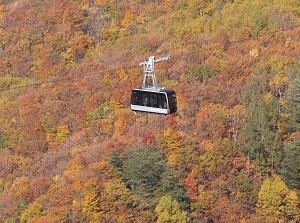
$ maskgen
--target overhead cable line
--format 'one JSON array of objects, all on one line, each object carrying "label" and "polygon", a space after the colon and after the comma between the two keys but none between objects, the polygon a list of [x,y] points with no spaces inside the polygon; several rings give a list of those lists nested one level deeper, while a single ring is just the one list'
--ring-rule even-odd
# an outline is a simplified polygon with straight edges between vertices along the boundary
[{"label": "overhead cable line", "polygon": [[85,77],[97,75],[105,73],[110,73],[115,72],[122,69],[132,69],[137,66],[128,66],[128,67],[117,69],[112,69],[101,71],[90,73],[84,75],[80,75],[69,77],[58,78],[51,80],[35,83],[24,85],[7,88],[4,88],[0,89],[0,92],[12,90],[20,89],[29,87],[40,86],[44,84],[46,84],[58,82],[66,81],[78,78],[83,78]]},{"label": "overhead cable line", "polygon": [[[284,32],[288,30],[291,30],[300,27],[300,24],[297,25],[291,26],[290,26],[283,29],[279,29],[274,31],[267,32],[263,34],[259,35],[255,37],[244,38],[244,39],[233,41],[228,43],[227,45],[229,46],[245,42],[250,40],[257,39],[258,39],[264,36],[273,35],[277,33]],[[195,54],[206,51],[210,51],[211,50],[220,48],[219,44],[218,46],[216,46],[205,48],[200,49],[202,50],[198,50],[191,52],[187,53],[174,57],[171,58],[173,59],[178,59],[183,58],[187,56]]]},{"label": "overhead cable line", "polygon": [[[133,69],[137,67],[135,65],[131,65],[129,66],[122,66],[122,68],[116,69],[110,69],[102,71],[94,72],[82,75],[78,75],[70,77],[57,78],[55,79],[41,82],[24,85],[12,87],[4,88],[0,89],[0,92],[8,91],[10,90],[14,90],[31,87],[38,86],[42,86],[40,85],[58,82],[67,81],[78,78],[85,78],[85,77],[97,75],[105,73],[114,73],[119,70],[130,69],[128,70]],[[248,41],[252,39],[256,39],[260,38],[264,36],[271,35],[289,30],[300,27],[300,24],[288,27],[284,29],[280,29],[262,34],[255,37],[251,37],[231,42],[228,43],[228,47],[229,46],[237,44]],[[199,50],[192,52],[179,55],[175,56],[172,56],[172,59],[179,59],[195,54],[205,51],[209,51],[215,49],[220,48],[219,44],[218,46],[211,47],[204,49]]]}]

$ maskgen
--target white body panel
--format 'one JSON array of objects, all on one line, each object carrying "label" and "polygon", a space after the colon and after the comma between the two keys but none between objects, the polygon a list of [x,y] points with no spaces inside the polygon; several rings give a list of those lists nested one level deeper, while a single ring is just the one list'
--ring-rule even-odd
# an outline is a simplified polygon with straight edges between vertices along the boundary
[{"label": "white body panel", "polygon": [[151,113],[166,114],[164,115],[168,114],[168,109],[158,108],[144,106],[134,105],[131,104],[131,110],[135,111],[139,111]]}]

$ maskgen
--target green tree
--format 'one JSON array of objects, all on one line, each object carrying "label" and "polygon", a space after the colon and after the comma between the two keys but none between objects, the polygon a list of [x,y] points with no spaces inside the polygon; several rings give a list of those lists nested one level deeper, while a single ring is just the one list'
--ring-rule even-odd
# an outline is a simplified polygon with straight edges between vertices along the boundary
[{"label": "green tree", "polygon": [[123,170],[122,166],[122,162],[118,154],[116,153],[115,152],[112,156],[111,161],[110,159],[110,163],[116,170],[121,171]]},{"label": "green tree", "polygon": [[158,190],[159,192],[160,190],[163,195],[169,195],[175,199],[180,205],[181,208],[186,209],[187,209],[189,205],[188,202],[188,198],[186,194],[186,192],[184,188],[184,183],[176,177],[176,174],[174,169],[168,165],[166,165],[165,171],[162,175],[161,184],[159,189]]},{"label": "green tree", "polygon": [[156,206],[155,211],[158,217],[158,218],[156,222],[159,223],[186,223],[187,221],[187,216],[186,212],[182,211],[180,208],[179,204],[178,204],[175,199],[174,201],[170,195],[166,195],[161,198],[158,205]]},{"label": "green tree", "polygon": [[294,79],[293,79],[289,82],[288,87],[286,94],[285,99],[287,106],[289,124],[288,127],[288,131],[291,132],[300,131],[300,78],[299,76]]},{"label": "green tree", "polygon": [[184,184],[177,178],[174,170],[170,166],[167,161],[163,150],[153,148],[145,149],[139,149],[127,150],[124,155],[123,166],[123,170],[125,179],[128,186],[130,186],[134,193],[150,205],[156,205],[160,197],[166,194],[171,195],[179,202],[182,207],[187,208],[188,206],[188,202],[186,194],[184,188]]},{"label": "green tree", "polygon": [[126,182],[131,188],[139,197],[146,198],[151,198],[154,191],[158,189],[160,185],[160,181],[162,177],[162,173],[164,172],[165,166],[167,163],[165,159],[163,151],[156,149],[152,148],[148,149],[139,148],[137,149],[133,149],[126,151],[124,155],[124,159],[123,163],[124,163],[123,169]]},{"label": "green tree", "polygon": [[300,136],[294,138],[291,142],[286,142],[284,145],[284,151],[283,153],[284,157],[281,166],[280,172],[282,176],[283,179],[288,186],[293,189],[293,188],[300,189]]},{"label": "green tree", "polygon": [[200,81],[204,83],[207,83],[211,77],[213,77],[217,74],[215,70],[208,65],[206,64],[192,64],[189,69],[189,73],[190,75],[195,77]]},{"label": "green tree", "polygon": [[243,97],[244,102],[248,107],[247,114],[245,120],[244,139],[247,143],[245,147],[245,155],[265,174],[271,174],[271,172],[277,168],[281,158],[281,149],[282,145],[279,140],[278,125],[277,120],[279,119],[278,104],[274,99],[270,104],[265,100],[267,81],[265,75],[253,76],[244,88]]}]

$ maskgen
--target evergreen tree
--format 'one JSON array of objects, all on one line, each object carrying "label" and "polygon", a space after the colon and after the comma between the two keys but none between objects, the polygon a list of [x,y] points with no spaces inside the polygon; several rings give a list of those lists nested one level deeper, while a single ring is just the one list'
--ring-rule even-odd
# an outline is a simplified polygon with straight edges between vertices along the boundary
[{"label": "evergreen tree", "polygon": [[166,195],[170,195],[180,204],[182,208],[187,208],[189,205],[187,196],[185,191],[183,182],[180,181],[176,176],[175,170],[169,165],[164,153],[163,150],[159,150],[154,148],[147,149],[136,149],[128,150],[124,155],[124,162],[123,170],[125,178],[127,184],[133,191],[137,195],[142,199],[144,199],[150,206],[155,205],[162,196]]},{"label": "evergreen tree", "polygon": [[283,179],[290,188],[295,188],[300,189],[300,136],[296,137],[295,137],[293,141],[285,143],[284,148],[284,158],[282,163],[280,172],[282,176]]},{"label": "evergreen tree", "polygon": [[154,191],[158,189],[160,185],[160,181],[166,165],[167,163],[162,150],[152,148],[148,149],[139,148],[137,149],[133,149],[126,151],[124,155],[124,159],[123,163],[124,163],[123,169],[125,178],[127,184],[134,192],[136,194],[141,198],[145,199],[152,198]]},{"label": "evergreen tree", "polygon": [[248,113],[245,120],[244,139],[247,143],[245,147],[245,156],[249,159],[265,174],[271,174],[272,170],[275,170],[280,161],[281,157],[281,144],[279,140],[279,134],[277,128],[277,121],[279,118],[279,106],[277,101],[273,99],[268,104],[265,99],[267,82],[265,77],[262,75],[253,77],[246,86],[243,93],[243,98],[245,103],[248,107]]},{"label": "evergreen tree", "polygon": [[110,163],[116,170],[121,171],[123,170],[122,163],[122,162],[118,154],[116,153],[115,152],[112,156],[111,161],[110,159]]},{"label": "evergreen tree", "polygon": [[288,84],[288,89],[286,93],[285,101],[286,101],[289,118],[288,130],[289,132],[293,132],[300,131],[300,76],[297,76],[297,77],[290,81],[289,86]]},{"label": "evergreen tree", "polygon": [[167,164],[165,171],[162,175],[161,184],[159,190],[160,191],[165,195],[169,195],[171,196],[180,204],[181,208],[185,209],[188,208],[189,205],[187,201],[188,199],[186,195],[186,191],[185,191],[183,182],[181,181],[176,177],[175,170],[173,169],[168,165]]}]

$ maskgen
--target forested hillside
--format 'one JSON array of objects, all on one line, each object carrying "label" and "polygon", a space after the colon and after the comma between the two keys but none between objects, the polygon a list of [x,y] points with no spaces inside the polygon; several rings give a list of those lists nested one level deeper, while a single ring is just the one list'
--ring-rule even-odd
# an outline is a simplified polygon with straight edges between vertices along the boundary
[{"label": "forested hillside", "polygon": [[[108,223],[193,222],[221,223],[236,222],[300,222],[300,0],[142,0],[138,1],[122,0],[0,0],[0,223],[31,223],[104,222]],[[143,68],[137,65],[151,56],[164,57],[171,53],[171,59],[155,65],[157,79],[160,85],[176,91],[179,111],[174,115],[149,115],[142,113],[135,114],[129,109],[131,89],[142,86]]]}]

